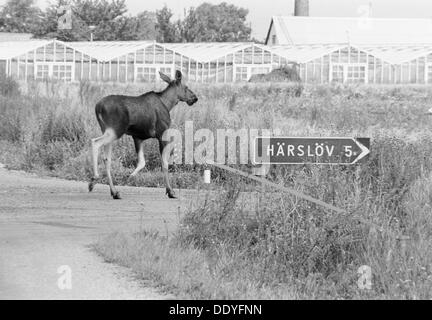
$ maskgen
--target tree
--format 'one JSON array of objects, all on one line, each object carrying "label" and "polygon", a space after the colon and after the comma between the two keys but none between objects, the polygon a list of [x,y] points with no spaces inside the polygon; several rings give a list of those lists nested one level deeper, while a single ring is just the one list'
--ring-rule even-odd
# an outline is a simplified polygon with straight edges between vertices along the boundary
[{"label": "tree", "polygon": [[157,34],[156,41],[163,43],[176,42],[180,40],[180,31],[178,27],[179,23],[172,23],[171,18],[173,14],[171,10],[165,5],[161,10],[156,10],[156,17],[157,21],[156,26]]},{"label": "tree", "polygon": [[[107,41],[122,40],[142,40],[155,39],[156,35],[155,26],[155,16],[148,12],[143,12],[134,17],[125,15],[127,9],[124,0],[116,0],[109,2],[105,0],[74,0],[70,2],[66,0],[57,0],[57,3],[51,6],[46,10],[43,20],[35,32],[35,36],[46,38],[54,38],[65,41],[85,41],[90,39],[92,34],[94,40],[103,40]],[[59,14],[57,9],[69,3],[72,10],[72,29],[59,29],[58,24]]]},{"label": "tree", "polygon": [[237,7],[224,2],[217,5],[213,5],[209,3],[203,3],[195,9],[191,8],[183,21],[181,33],[183,40],[190,42],[224,42],[247,41],[250,39],[251,29],[246,22],[246,18],[248,13],[247,9]]},{"label": "tree", "polygon": [[137,40],[155,40],[157,36],[156,24],[157,22],[156,18],[156,14],[153,12],[145,11],[140,13],[139,13],[136,18],[137,23],[136,36]]},{"label": "tree", "polygon": [[80,19],[88,26],[97,26],[97,28],[103,29],[104,27],[112,25],[116,23],[116,19],[121,17],[127,12],[127,8],[125,4],[125,0],[114,0],[110,2],[103,0],[73,0],[72,5],[74,14]]},{"label": "tree", "polygon": [[15,32],[32,33],[35,28],[38,24],[41,19],[42,12],[39,8],[35,6],[35,0],[9,0],[4,6],[0,13],[0,31],[9,32]]},{"label": "tree", "polygon": [[[58,0],[43,12],[34,5],[34,0],[9,0],[0,13],[0,30],[15,32],[30,32],[39,38],[54,38],[65,41],[81,41],[90,40],[92,34],[94,40],[156,40],[160,42],[213,42],[246,41],[250,40],[251,28],[247,25],[246,18],[249,10],[224,3],[213,5],[205,2],[196,8],[190,8],[186,14],[184,20],[171,21],[173,13],[166,5],[155,13],[144,11],[135,16],[126,15],[127,9],[124,0]],[[70,28],[59,28],[59,20],[64,14],[60,8],[70,7],[72,11],[71,24]]]},{"label": "tree", "polygon": [[111,23],[102,25],[95,29],[95,38],[98,40],[112,41],[113,40],[154,40],[156,37],[155,18],[148,12],[142,12],[135,17],[129,16],[121,16],[117,18]]},{"label": "tree", "polygon": [[198,27],[197,29],[198,22],[199,24],[198,19],[194,8],[190,8],[186,14],[185,12],[185,19],[181,22],[179,27],[182,41],[187,42],[194,42],[195,39],[199,38],[199,35],[200,31]]}]

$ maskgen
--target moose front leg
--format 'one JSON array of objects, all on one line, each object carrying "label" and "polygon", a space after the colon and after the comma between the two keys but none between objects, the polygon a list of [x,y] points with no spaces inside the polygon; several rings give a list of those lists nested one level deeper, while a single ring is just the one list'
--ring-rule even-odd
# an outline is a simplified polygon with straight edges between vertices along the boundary
[{"label": "moose front leg", "polygon": [[168,171],[169,159],[170,154],[166,151],[164,152],[165,148],[168,143],[162,140],[159,140],[159,145],[161,157],[162,166],[162,170],[164,177],[166,188],[166,193],[170,199],[176,199],[175,193],[170,184]]},{"label": "moose front leg", "polygon": [[131,178],[135,176],[144,168],[146,164],[144,156],[144,147],[143,140],[136,138],[134,138],[135,149],[136,149],[138,160],[137,166],[136,168],[130,176],[129,178]]},{"label": "moose front leg", "polygon": [[106,168],[108,181],[110,189],[111,196],[115,199],[121,199],[119,192],[116,189],[113,182],[111,174],[111,170],[112,150],[112,143],[109,143],[109,144],[105,146],[104,159],[105,164]]}]

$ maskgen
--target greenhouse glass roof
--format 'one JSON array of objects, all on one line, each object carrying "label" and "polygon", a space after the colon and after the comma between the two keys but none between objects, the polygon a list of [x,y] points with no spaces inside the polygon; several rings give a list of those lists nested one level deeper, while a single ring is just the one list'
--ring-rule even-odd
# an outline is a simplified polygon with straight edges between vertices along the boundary
[{"label": "greenhouse glass roof", "polygon": [[101,61],[110,61],[117,58],[155,44],[155,41],[94,41],[90,42],[68,42],[64,44],[68,45],[76,50],[93,57]]},{"label": "greenhouse glass roof", "polygon": [[190,58],[195,60],[199,62],[210,62],[225,56],[229,54],[245,49],[254,45],[257,46],[253,43],[243,42],[234,43],[234,42],[211,42],[207,43],[167,43],[161,44],[165,47],[182,55]]},{"label": "greenhouse glass roof", "polygon": [[296,45],[298,46],[287,45],[273,46],[269,47],[269,51],[280,56],[285,58],[290,61],[300,63],[305,63],[315,59],[317,59],[333,52],[347,47],[346,43],[345,45]]},{"label": "greenhouse glass roof", "polygon": [[0,59],[5,60],[17,57],[27,53],[36,49],[44,46],[52,42],[52,40],[30,40],[28,41],[10,41],[0,42]]}]

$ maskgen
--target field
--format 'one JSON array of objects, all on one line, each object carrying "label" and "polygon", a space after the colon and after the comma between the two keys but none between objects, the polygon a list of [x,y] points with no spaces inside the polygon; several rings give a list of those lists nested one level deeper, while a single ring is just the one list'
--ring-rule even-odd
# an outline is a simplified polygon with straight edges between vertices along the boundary
[{"label": "field", "polygon": [[[372,138],[372,153],[365,163],[354,166],[273,166],[267,178],[347,210],[348,214],[337,214],[274,190],[262,190],[246,179],[234,177],[218,170],[213,171],[213,187],[217,192],[217,199],[184,215],[174,235],[161,235],[150,230],[134,235],[118,233],[94,245],[106,260],[128,266],[143,277],[185,298],[200,298],[377,299],[430,299],[432,295],[432,220],[431,216],[432,184],[432,144],[431,118],[425,115],[432,103],[432,89],[427,87],[363,86],[308,86],[303,89],[295,84],[246,84],[210,86],[190,83],[190,87],[201,100],[192,107],[181,104],[172,113],[173,127],[181,129],[186,120],[194,120],[194,128],[231,128],[278,129],[280,134],[288,136],[354,136]],[[0,162],[11,168],[86,182],[90,176],[89,141],[100,134],[94,115],[94,105],[98,99],[110,93],[137,94],[156,88],[148,85],[77,84],[31,83],[18,85],[9,79],[2,79],[0,85]],[[163,186],[159,156],[154,141],[149,141],[146,147],[147,170],[133,180],[127,180],[137,161],[131,139],[125,136],[114,147],[113,171],[115,183],[152,187]],[[196,165],[175,165],[170,169],[174,188],[201,188],[203,167]],[[259,190],[252,209],[244,203],[251,203],[252,191]],[[358,273],[362,270],[370,270],[370,276]]]}]

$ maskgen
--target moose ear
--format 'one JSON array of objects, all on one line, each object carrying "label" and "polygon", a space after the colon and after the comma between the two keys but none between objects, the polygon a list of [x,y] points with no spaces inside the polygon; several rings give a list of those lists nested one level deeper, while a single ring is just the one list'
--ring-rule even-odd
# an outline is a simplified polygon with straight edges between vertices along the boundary
[{"label": "moose ear", "polygon": [[166,75],[160,71],[159,72],[160,78],[164,81],[168,83],[171,83],[171,81],[170,77]]},{"label": "moose ear", "polygon": [[176,69],[175,75],[175,79],[177,82],[181,82],[182,78],[182,74],[181,71],[177,70]]}]

